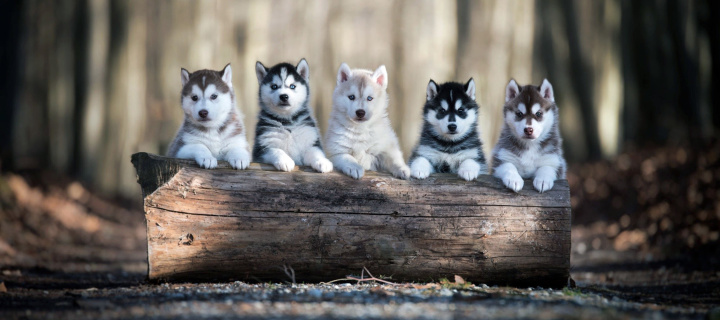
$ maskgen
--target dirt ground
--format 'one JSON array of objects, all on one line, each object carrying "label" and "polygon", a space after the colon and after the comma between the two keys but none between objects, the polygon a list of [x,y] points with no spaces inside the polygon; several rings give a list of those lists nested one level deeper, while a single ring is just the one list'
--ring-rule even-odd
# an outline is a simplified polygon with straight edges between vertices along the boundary
[{"label": "dirt ground", "polygon": [[439,283],[394,285],[375,282],[340,281],[328,284],[252,283],[239,282],[154,284],[146,282],[145,226],[139,198],[131,201],[109,201],[98,196],[76,181],[46,173],[7,173],[0,176],[0,319],[33,318],[223,318],[228,316],[254,318],[414,318],[437,319],[472,318],[583,318],[720,319],[720,143],[714,143],[694,150],[677,147],[654,148],[623,154],[613,160],[572,166],[568,177],[571,187],[573,214],[571,274],[577,286],[562,289],[491,287],[453,279]]}]

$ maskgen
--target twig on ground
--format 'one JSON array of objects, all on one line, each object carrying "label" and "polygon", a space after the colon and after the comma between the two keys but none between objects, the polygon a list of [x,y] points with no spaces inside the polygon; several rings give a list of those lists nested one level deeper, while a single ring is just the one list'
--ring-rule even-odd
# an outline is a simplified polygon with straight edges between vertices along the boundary
[{"label": "twig on ground", "polygon": [[[357,284],[360,284],[362,282],[374,281],[394,286],[409,287],[412,285],[408,284],[401,284],[389,281],[374,277],[365,266],[361,272],[361,277],[347,276],[345,278],[337,279],[330,281],[326,282],[322,282],[319,284],[329,284],[341,281],[357,281]],[[364,273],[368,273],[369,277],[365,277]]]},{"label": "twig on ground", "polygon": [[283,270],[287,276],[291,279],[292,283],[292,284],[296,284],[295,273],[294,269],[290,266],[284,264],[283,266]]}]

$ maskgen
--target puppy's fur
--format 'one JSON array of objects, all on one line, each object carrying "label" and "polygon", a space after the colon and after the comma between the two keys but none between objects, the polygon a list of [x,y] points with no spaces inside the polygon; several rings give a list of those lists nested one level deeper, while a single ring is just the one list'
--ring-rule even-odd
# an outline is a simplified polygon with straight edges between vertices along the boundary
[{"label": "puppy's fur", "polygon": [[336,87],[333,94],[333,106],[330,116],[328,132],[326,134],[326,150],[329,158],[338,170],[356,179],[362,178],[365,170],[386,170],[395,176],[406,180],[410,175],[410,169],[405,163],[399,147],[398,139],[391,126],[387,111],[389,101],[387,92],[388,78],[385,66],[381,66],[375,71],[356,69],[351,70],[347,64],[343,63],[338,70]]},{"label": "puppy's fur", "polygon": [[253,151],[253,158],[257,161],[271,164],[281,171],[291,171],[296,164],[303,165],[309,165],[317,171],[322,173],[332,171],[333,165],[325,156],[322,150],[319,131],[312,115],[312,111],[308,106],[310,92],[309,87],[309,67],[306,60],[302,59],[296,66],[286,63],[280,63],[268,69],[260,62],[256,62],[256,73],[259,84],[259,103],[261,110],[259,114]]},{"label": "puppy's fur", "polygon": [[222,71],[201,70],[191,73],[182,67],[181,72],[182,87],[181,98],[182,107],[185,114],[185,119],[174,140],[169,147],[168,156],[195,160],[201,167],[211,169],[216,167],[218,159],[228,161],[234,169],[244,169],[250,164],[250,156],[243,121],[243,114],[235,107],[235,97],[232,85],[232,70],[229,63]]},{"label": "puppy's fur", "polygon": [[523,178],[534,178],[533,185],[540,193],[552,189],[555,179],[564,179],[566,174],[566,162],[563,156],[562,143],[559,128],[559,119],[558,108],[555,102],[553,88],[549,81],[545,79],[540,86],[527,85],[520,87],[514,80],[510,81],[506,88],[506,100],[503,111],[505,121],[502,129],[500,138],[493,151],[493,161],[494,175],[502,180],[505,186],[516,192],[522,189],[524,183]]},{"label": "puppy's fur", "polygon": [[475,101],[475,81],[471,79],[465,85],[451,81],[438,86],[432,79],[427,86],[427,101],[423,108],[424,123],[419,143],[412,155],[410,161],[411,173],[414,178],[423,179],[435,172],[449,172],[457,174],[462,178],[469,181],[475,179],[480,174],[487,174],[487,167],[477,126],[477,119],[479,107]]}]

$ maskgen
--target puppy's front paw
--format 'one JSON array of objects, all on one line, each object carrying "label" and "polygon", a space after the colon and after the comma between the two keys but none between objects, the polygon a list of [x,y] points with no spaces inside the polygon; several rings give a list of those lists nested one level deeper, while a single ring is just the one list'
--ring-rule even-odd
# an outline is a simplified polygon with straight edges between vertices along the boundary
[{"label": "puppy's front paw", "polygon": [[317,159],[314,163],[311,164],[312,168],[321,173],[324,173],[329,172],[333,170],[333,166],[332,162],[325,158],[319,158],[321,159]]},{"label": "puppy's front paw", "polygon": [[471,181],[477,178],[479,174],[479,170],[470,168],[468,169],[461,168],[458,172],[458,176],[463,179],[467,181]]},{"label": "puppy's front paw", "polygon": [[419,157],[411,163],[411,176],[417,179],[424,179],[428,177],[431,172],[432,168],[431,164],[425,158]]},{"label": "puppy's front paw", "polygon": [[196,163],[203,168],[209,169],[213,169],[217,167],[217,159],[211,156],[209,157],[200,157],[196,158]]},{"label": "puppy's front paw", "polygon": [[250,160],[249,156],[242,156],[238,158],[231,158],[227,160],[230,164],[233,169],[241,169],[241,170],[245,169],[249,166],[250,162]]},{"label": "puppy's front paw", "polygon": [[430,171],[429,170],[425,170],[425,168],[419,168],[413,167],[411,171],[411,176],[417,179],[424,179],[428,177],[430,173]]},{"label": "puppy's front paw", "polygon": [[295,166],[295,165],[294,161],[290,157],[286,155],[283,155],[273,163],[273,165],[276,169],[280,171],[284,171],[288,172],[293,170]]},{"label": "puppy's front paw", "polygon": [[411,172],[410,168],[406,165],[404,165],[400,167],[395,169],[393,173],[394,176],[401,179],[409,179],[410,175],[411,177]]},{"label": "puppy's front paw", "polygon": [[355,179],[360,179],[364,174],[364,169],[358,164],[350,164],[343,168],[342,167],[342,172],[347,175]]},{"label": "puppy's front paw", "polygon": [[515,192],[519,192],[523,187],[524,183],[524,181],[520,175],[516,173],[512,173],[505,175],[502,180],[505,186]]},{"label": "puppy's front paw", "polygon": [[550,176],[538,175],[534,178],[533,184],[536,190],[541,193],[545,191],[551,190],[554,184],[554,176]]}]

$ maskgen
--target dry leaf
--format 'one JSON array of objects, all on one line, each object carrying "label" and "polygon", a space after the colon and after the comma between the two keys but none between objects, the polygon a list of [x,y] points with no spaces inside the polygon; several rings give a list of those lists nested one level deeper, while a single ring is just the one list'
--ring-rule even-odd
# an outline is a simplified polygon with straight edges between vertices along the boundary
[{"label": "dry leaf", "polygon": [[465,284],[465,280],[460,276],[458,275],[453,276],[455,277],[455,283],[460,285]]},{"label": "dry leaf", "polygon": [[4,283],[5,282],[0,282],[0,293],[4,293],[7,292],[7,289]]}]

